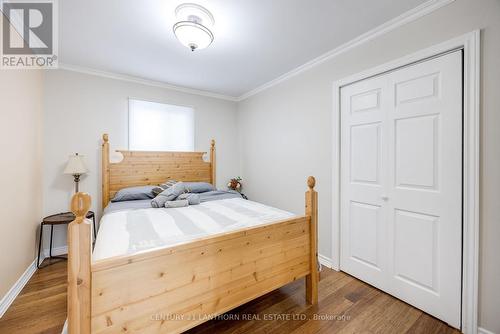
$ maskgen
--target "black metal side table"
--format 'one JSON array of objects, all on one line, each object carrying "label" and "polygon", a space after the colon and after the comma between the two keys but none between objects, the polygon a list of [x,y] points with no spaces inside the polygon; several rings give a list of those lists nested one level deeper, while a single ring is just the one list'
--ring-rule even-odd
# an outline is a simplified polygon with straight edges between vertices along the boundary
[{"label": "black metal side table", "polygon": [[[44,226],[49,225],[51,226],[50,238],[49,259],[57,258],[62,259],[68,259],[64,256],[52,256],[52,247],[53,231],[54,225],[62,225],[71,223],[75,219],[75,215],[70,212],[66,212],[53,215],[43,218],[40,228],[39,243],[38,255],[37,260],[37,267],[40,268],[40,256],[43,236],[43,232]],[[95,215],[93,211],[89,211],[86,216],[87,219],[93,219],[93,228],[94,240],[96,237],[96,228]]]}]

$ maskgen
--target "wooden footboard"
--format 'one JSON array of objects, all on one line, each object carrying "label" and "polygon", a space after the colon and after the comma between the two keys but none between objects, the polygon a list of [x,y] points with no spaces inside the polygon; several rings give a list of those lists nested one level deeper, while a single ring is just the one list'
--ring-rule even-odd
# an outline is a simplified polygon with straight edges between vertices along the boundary
[{"label": "wooden footboard", "polygon": [[314,190],[315,180],[311,176],[308,181],[309,189],[306,195],[306,215],[300,217],[210,237],[188,243],[90,263],[90,227],[83,218],[90,205],[88,195],[79,193],[74,196],[72,208],[78,218],[69,225],[68,319],[70,333],[180,333],[227,311],[300,278],[306,277],[306,297],[308,302],[316,304],[318,283],[317,260],[317,194]]}]

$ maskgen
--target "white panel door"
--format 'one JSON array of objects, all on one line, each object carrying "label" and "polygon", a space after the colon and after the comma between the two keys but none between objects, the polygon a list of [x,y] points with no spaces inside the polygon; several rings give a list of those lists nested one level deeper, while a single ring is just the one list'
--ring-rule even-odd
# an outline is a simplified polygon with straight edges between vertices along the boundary
[{"label": "white panel door", "polygon": [[417,307],[455,327],[460,327],[461,295],[462,179],[462,53],[458,51],[341,88],[341,269]]},{"label": "white panel door", "polygon": [[384,76],[364,81],[342,88],[341,93],[342,128],[341,139],[341,169],[342,173],[341,182],[341,253],[347,261],[341,261],[341,269],[378,287],[384,285],[384,276],[387,269],[387,257],[385,245],[387,241],[387,220],[383,199],[386,181],[386,174],[383,169],[384,151],[386,144],[386,106],[389,102],[387,98],[387,80]]}]

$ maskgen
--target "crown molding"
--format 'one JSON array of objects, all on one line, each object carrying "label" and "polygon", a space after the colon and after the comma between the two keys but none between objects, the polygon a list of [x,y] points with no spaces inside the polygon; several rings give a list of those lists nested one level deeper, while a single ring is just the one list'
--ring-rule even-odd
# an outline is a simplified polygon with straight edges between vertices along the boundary
[{"label": "crown molding", "polygon": [[258,93],[268,89],[299,74],[304,72],[329,60],[375,38],[391,31],[406,24],[416,20],[430,13],[455,1],[456,0],[429,0],[424,3],[369,31],[353,39],[330,51],[292,70],[238,97],[236,101],[242,101]]},{"label": "crown molding", "polygon": [[216,93],[207,91],[169,84],[164,82],[152,80],[134,76],[110,72],[79,66],[66,63],[59,63],[58,69],[81,73],[91,75],[140,84],[167,89],[179,92],[202,96],[225,100],[235,102],[239,99],[235,97]]}]

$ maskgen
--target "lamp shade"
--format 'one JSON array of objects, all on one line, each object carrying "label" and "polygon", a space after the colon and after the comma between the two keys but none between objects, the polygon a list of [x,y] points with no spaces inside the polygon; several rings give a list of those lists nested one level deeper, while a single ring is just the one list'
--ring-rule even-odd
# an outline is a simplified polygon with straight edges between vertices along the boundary
[{"label": "lamp shade", "polygon": [[69,159],[67,163],[66,167],[63,174],[79,175],[87,173],[87,168],[85,165],[83,158],[85,156],[79,155],[77,154],[69,156]]}]

